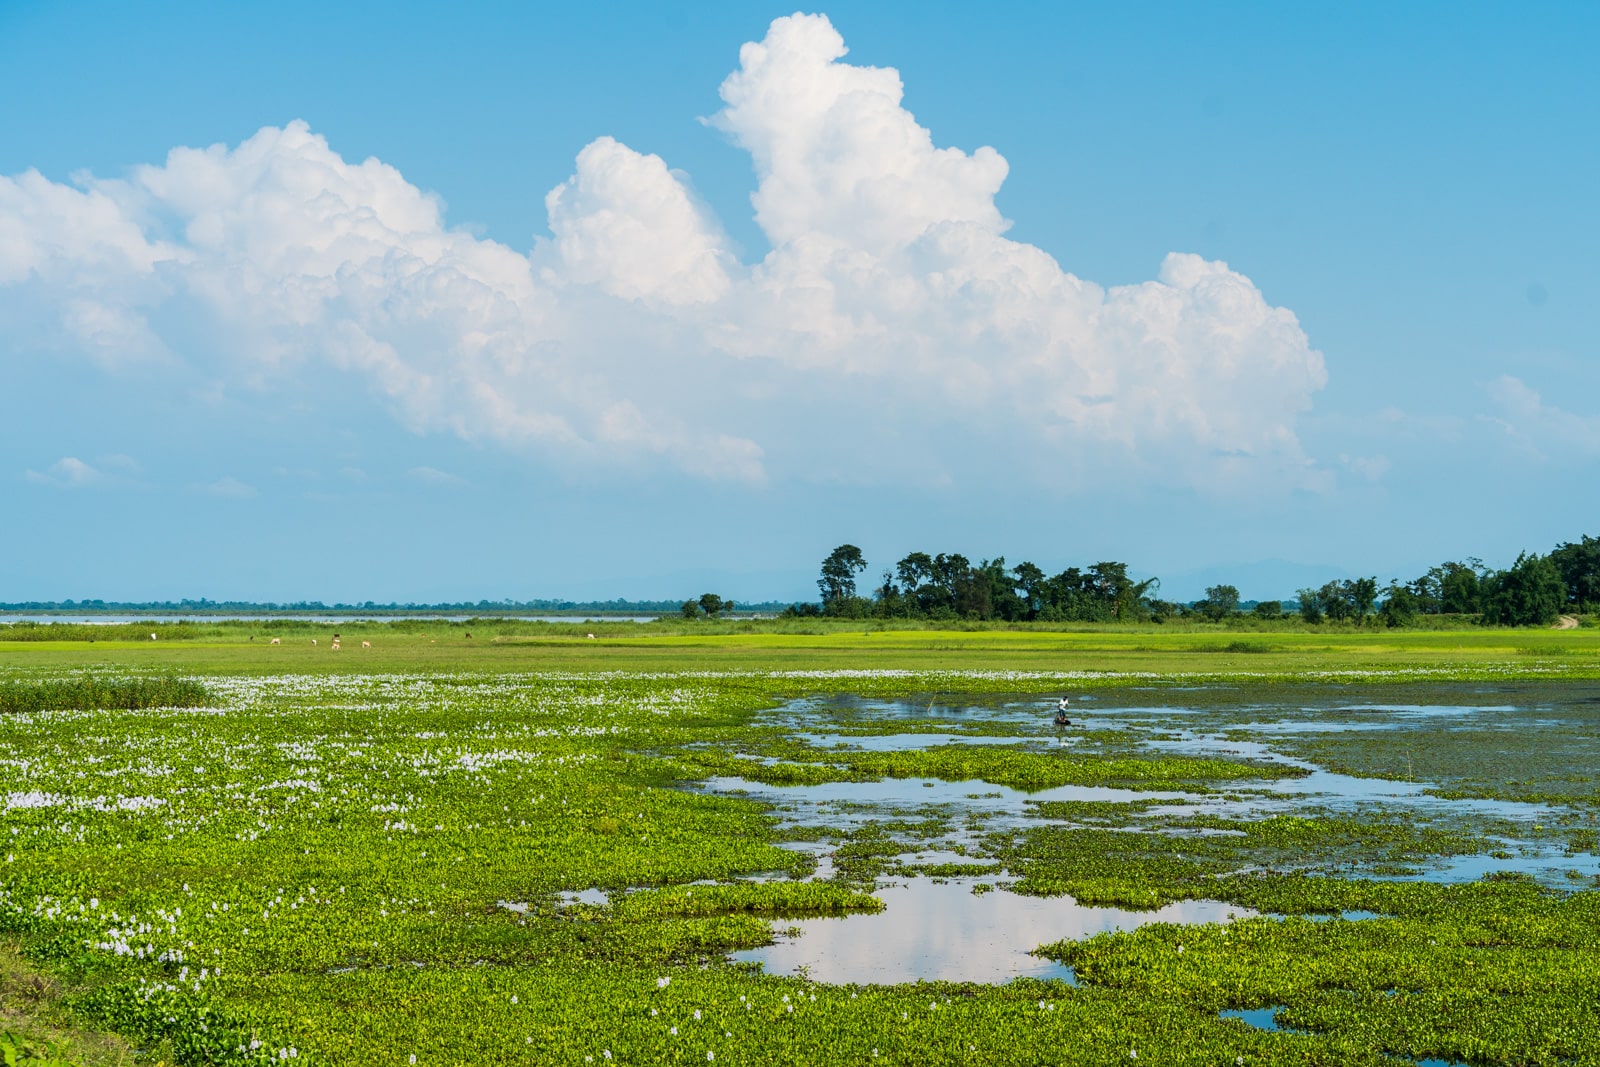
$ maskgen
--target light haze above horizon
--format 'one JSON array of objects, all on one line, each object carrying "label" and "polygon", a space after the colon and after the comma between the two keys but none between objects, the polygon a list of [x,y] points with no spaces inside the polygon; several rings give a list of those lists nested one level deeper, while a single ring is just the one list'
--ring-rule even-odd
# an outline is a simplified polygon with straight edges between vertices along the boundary
[{"label": "light haze above horizon", "polygon": [[1120,559],[1182,601],[1224,581],[1252,600],[1351,575],[1409,579],[1447,558],[1497,565],[1600,530],[1600,359],[1591,309],[1600,293],[1596,46],[1600,9],[1353,5],[1320,14],[1243,4],[1024,7],[980,14],[970,6],[842,3],[807,12],[713,3],[684,14],[624,3],[550,12],[513,4],[267,6],[0,4],[0,232],[0,601],[224,599],[347,602],[674,598],[712,590],[741,601],[814,599],[817,562],[839,543],[861,545],[875,575],[912,550],[1062,567]]}]

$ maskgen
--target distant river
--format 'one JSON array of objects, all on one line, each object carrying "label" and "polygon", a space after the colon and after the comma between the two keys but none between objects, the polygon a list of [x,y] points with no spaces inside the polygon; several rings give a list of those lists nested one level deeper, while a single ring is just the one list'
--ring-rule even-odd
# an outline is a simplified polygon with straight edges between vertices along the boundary
[{"label": "distant river", "polygon": [[470,619],[560,623],[610,622],[647,623],[657,621],[658,615],[545,615],[399,614],[302,614],[242,615],[214,614],[122,615],[51,615],[2,613],[0,617],[0,625],[19,622],[107,625],[134,623],[151,623],[249,621],[264,622],[280,620],[325,623],[404,621],[456,621]]}]

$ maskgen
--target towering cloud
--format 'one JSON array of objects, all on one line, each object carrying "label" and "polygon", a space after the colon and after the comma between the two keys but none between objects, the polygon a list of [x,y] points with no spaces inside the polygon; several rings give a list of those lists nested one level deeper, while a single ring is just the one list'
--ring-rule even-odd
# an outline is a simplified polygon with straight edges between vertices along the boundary
[{"label": "towering cloud", "polygon": [[[780,476],[866,480],[964,478],[999,471],[1034,482],[1072,487],[1108,478],[1198,487],[1315,485],[1318,474],[1299,446],[1292,423],[1326,381],[1322,362],[1289,310],[1270,306],[1249,279],[1224,264],[1173,253],[1149,283],[1106,289],[1066,272],[1040,248],[1009,240],[994,199],[1009,169],[995,149],[940,148],[904,106],[897,72],[846,64],[844,41],[824,16],[779,18],[762,41],[745,45],[711,123],[749,153],[757,174],[754,214],[772,249],[759,263],[739,263],[717,221],[667,162],[602,136],[580,152],[573,176],[546,196],[550,233],[526,253],[446,227],[441,205],[380,161],[347,162],[302,123],[262,130],[235,148],[182,149],[121,179],[56,184],[33,172],[0,181],[0,318],[24,351],[86,356],[123,374],[191,373],[246,389],[316,391],[317,376],[332,372],[366,382],[408,427],[496,441],[554,464],[648,464],[708,478],[756,482]],[[865,442],[908,441],[893,457]],[[835,412],[824,426],[796,413]]]}]

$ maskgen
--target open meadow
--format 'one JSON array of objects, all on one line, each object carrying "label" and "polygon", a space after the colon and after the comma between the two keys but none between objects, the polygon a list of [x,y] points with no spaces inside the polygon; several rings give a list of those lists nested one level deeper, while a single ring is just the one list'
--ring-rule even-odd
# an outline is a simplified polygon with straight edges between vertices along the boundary
[{"label": "open meadow", "polygon": [[[1395,631],[1291,627],[885,629],[840,623],[542,624],[477,619],[469,623],[249,623],[0,629],[0,1028],[13,1044],[71,1063],[310,1064],[1599,1064],[1600,1039],[1600,629]],[[1071,725],[1051,721],[1064,694]]]}]

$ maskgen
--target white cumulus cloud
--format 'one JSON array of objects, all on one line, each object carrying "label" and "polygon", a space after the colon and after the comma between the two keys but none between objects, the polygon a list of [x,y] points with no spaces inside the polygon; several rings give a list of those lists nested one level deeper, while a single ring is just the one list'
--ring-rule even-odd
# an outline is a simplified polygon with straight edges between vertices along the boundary
[{"label": "white cumulus cloud", "polygon": [[612,296],[677,304],[712,302],[727,293],[730,283],[728,268],[734,264],[718,225],[691,195],[681,176],[671,172],[658,156],[640,154],[609,137],[601,137],[578,153],[575,176],[550,192],[545,201],[562,269],[550,279],[597,284]]},{"label": "white cumulus cloud", "polygon": [[0,180],[0,323],[21,348],[86,357],[122,375],[176,367],[232,390],[294,390],[315,399],[329,379],[365,383],[409,429],[491,441],[575,470],[608,464],[748,483],[783,477],[941,483],[1001,470],[1033,482],[1069,487],[1109,480],[1201,487],[1316,487],[1325,476],[1302,450],[1294,425],[1325,381],[1323,362],[1289,310],[1271,305],[1249,278],[1225,264],[1174,252],[1147,283],[1106,288],[1069,273],[1040,248],[1010,240],[994,199],[1009,169],[996,149],[941,147],[905,106],[898,72],[847,64],[845,42],[824,15],[776,19],[763,41],[744,45],[709,123],[750,154],[758,180],[752,208],[772,250],[758,263],[740,263],[717,220],[668,162],[602,136],[578,153],[574,174],[545,197],[551,233],[524,252],[446,226],[442,204],[380,160],[347,161],[302,122],[262,130],[235,147],[182,148],[121,178],[55,183],[33,172]]}]

